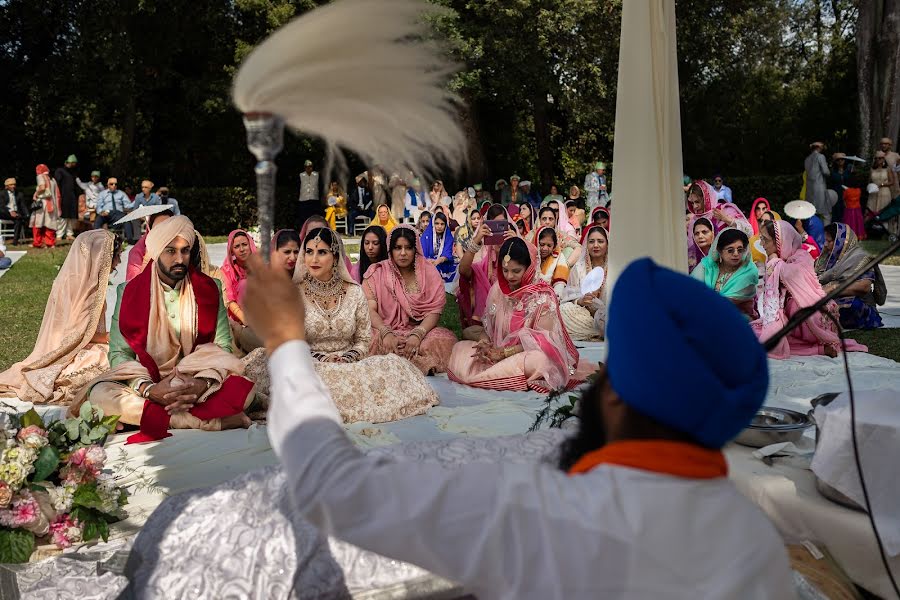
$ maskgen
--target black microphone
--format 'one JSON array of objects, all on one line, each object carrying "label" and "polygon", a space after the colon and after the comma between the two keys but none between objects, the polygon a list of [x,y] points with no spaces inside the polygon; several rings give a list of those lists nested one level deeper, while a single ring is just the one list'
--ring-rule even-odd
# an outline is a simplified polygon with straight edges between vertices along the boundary
[{"label": "black microphone", "polygon": [[878,265],[886,258],[900,249],[900,238],[879,254],[868,261],[836,288],[814,304],[797,311],[784,327],[767,339],[763,344],[767,352],[775,348],[780,341],[792,331],[805,321],[824,308],[828,302],[832,301],[857,280],[859,276]]}]

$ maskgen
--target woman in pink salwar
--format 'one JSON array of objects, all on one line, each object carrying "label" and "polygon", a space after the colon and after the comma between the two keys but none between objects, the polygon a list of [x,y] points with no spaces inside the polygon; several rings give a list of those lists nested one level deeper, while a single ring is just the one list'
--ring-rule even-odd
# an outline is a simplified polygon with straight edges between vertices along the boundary
[{"label": "woman in pink salwar", "polygon": [[457,340],[453,332],[437,325],[446,302],[444,282],[436,268],[425,258],[415,229],[408,225],[398,225],[390,234],[388,241],[388,259],[372,265],[364,275],[363,289],[369,302],[372,337],[370,353],[374,355],[396,354],[408,359],[426,375],[445,372],[449,355]]},{"label": "woman in pink salwar", "polygon": [[496,266],[498,280],[490,291],[484,316],[484,332],[479,342],[463,341],[456,344],[450,357],[448,375],[451,380],[474,387],[489,389],[522,391],[535,390],[543,393],[576,385],[593,369],[588,363],[579,366],[579,354],[563,324],[556,295],[552,288],[538,277],[538,255],[535,247],[517,237],[506,240],[500,248]]},{"label": "woman in pink salwar", "polygon": [[[786,324],[798,310],[812,305],[825,295],[815,273],[813,259],[802,247],[800,236],[791,224],[784,221],[766,221],[760,229],[760,240],[768,256],[767,260],[764,286],[757,299],[760,318],[752,322],[751,326],[761,341],[765,341]],[[794,356],[828,355],[835,358],[842,347],[835,323],[821,312],[810,318],[783,339],[769,354],[770,358],[784,359]],[[864,352],[868,349],[854,340],[846,339],[847,350]],[[837,319],[838,309],[834,302],[830,302],[826,310]]]},{"label": "woman in pink salwar", "polygon": [[688,264],[690,273],[705,256],[694,240],[694,224],[698,219],[705,218],[714,225],[713,237],[725,228],[732,227],[744,232],[749,237],[753,235],[753,229],[746,217],[736,205],[727,202],[717,203],[716,193],[713,187],[705,181],[699,180],[689,186],[687,201],[688,213],[686,217],[687,226]]}]

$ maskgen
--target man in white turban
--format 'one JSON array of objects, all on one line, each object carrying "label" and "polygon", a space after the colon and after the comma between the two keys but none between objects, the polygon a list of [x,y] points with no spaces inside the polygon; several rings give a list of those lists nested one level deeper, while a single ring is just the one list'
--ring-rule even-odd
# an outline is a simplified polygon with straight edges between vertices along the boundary
[{"label": "man in white turban", "polygon": [[244,412],[254,396],[254,384],[242,376],[244,366],[231,352],[233,342],[219,282],[203,273],[192,264],[192,250],[197,239],[193,224],[186,216],[176,216],[160,223],[147,234],[145,266],[140,274],[118,288],[118,297],[110,331],[109,371],[90,383],[72,405],[69,412],[76,414],[81,403],[86,399],[101,407],[105,414],[120,415],[120,423],[140,426],[141,432],[128,438],[129,443],[157,440],[169,436],[168,429],[189,428],[217,430],[250,426],[250,421]]}]

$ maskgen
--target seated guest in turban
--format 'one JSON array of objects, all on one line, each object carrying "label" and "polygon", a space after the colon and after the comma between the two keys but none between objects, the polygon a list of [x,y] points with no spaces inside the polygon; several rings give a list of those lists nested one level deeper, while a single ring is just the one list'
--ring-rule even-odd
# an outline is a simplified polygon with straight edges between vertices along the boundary
[{"label": "seated guest in turban", "polygon": [[[791,224],[783,221],[765,221],[760,228],[760,241],[768,256],[766,264],[764,285],[757,298],[757,308],[760,318],[750,323],[762,342],[767,340],[780,329],[801,309],[811,306],[825,296],[814,269],[813,259],[802,247],[800,236]],[[838,325],[824,314],[819,313],[808,319],[780,341],[770,353],[771,358],[782,359],[797,356],[825,355],[835,357],[841,349],[841,343],[838,333]],[[846,339],[847,350],[866,352],[867,348],[850,339]],[[827,305],[828,312],[838,320],[838,307],[833,301]]]},{"label": "seated guest in turban", "polygon": [[[560,465],[482,460],[449,468],[427,462],[395,462],[384,456],[366,456],[348,439],[335,406],[315,372],[304,332],[299,293],[285,275],[258,262],[253,264],[244,304],[250,321],[267,344],[273,391],[268,430],[272,446],[282,463],[288,500],[298,514],[330,535],[376,553],[413,564],[454,581],[478,598],[792,598],[792,577],[782,539],[768,519],[728,480],[728,466],[721,448],[747,426],[763,402],[768,387],[767,356],[743,318],[728,301],[696,281],[642,259],[629,266],[619,277],[610,304],[608,365],[582,397],[578,433],[563,443]],[[659,371],[653,378],[640,376],[650,363]],[[716,344],[710,344],[709,331],[715,332]]]},{"label": "seated guest in turban", "polygon": [[100,229],[82,233],[75,240],[53,284],[33,351],[27,358],[0,374],[0,397],[11,393],[24,401],[35,403],[69,404],[84,385],[109,368],[107,357],[109,338],[106,327],[106,293],[110,275],[120,262],[122,240],[109,231]]},{"label": "seated guest in turban", "polygon": [[708,255],[703,258],[691,274],[692,277],[701,281],[731,301],[743,312],[752,318],[756,318],[754,303],[759,279],[759,270],[750,258],[749,240],[745,232],[732,228],[726,228],[719,233],[712,244]]},{"label": "seated guest in turban", "polygon": [[243,413],[253,398],[253,383],[242,377],[243,365],[232,353],[232,336],[219,282],[201,272],[191,264],[192,248],[197,240],[193,224],[187,217],[177,216],[156,225],[147,236],[147,263],[141,274],[118,288],[118,299],[111,325],[109,360],[111,369],[87,385],[70,408],[70,414],[77,414],[81,403],[87,399],[102,408],[105,414],[121,415],[120,423],[140,426],[141,432],[129,438],[129,442],[151,441],[167,437],[169,428],[190,428],[217,430],[250,426],[250,419]]}]

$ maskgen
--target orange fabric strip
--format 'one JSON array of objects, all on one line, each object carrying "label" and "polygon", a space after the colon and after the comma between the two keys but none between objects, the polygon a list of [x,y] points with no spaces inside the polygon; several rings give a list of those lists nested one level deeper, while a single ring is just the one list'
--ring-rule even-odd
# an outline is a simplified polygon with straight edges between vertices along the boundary
[{"label": "orange fabric strip", "polygon": [[608,444],[581,457],[569,471],[569,475],[585,473],[602,464],[612,464],[685,478],[708,479],[727,476],[728,470],[727,463],[721,450],[713,450],[689,443],[663,440],[627,440]]}]

